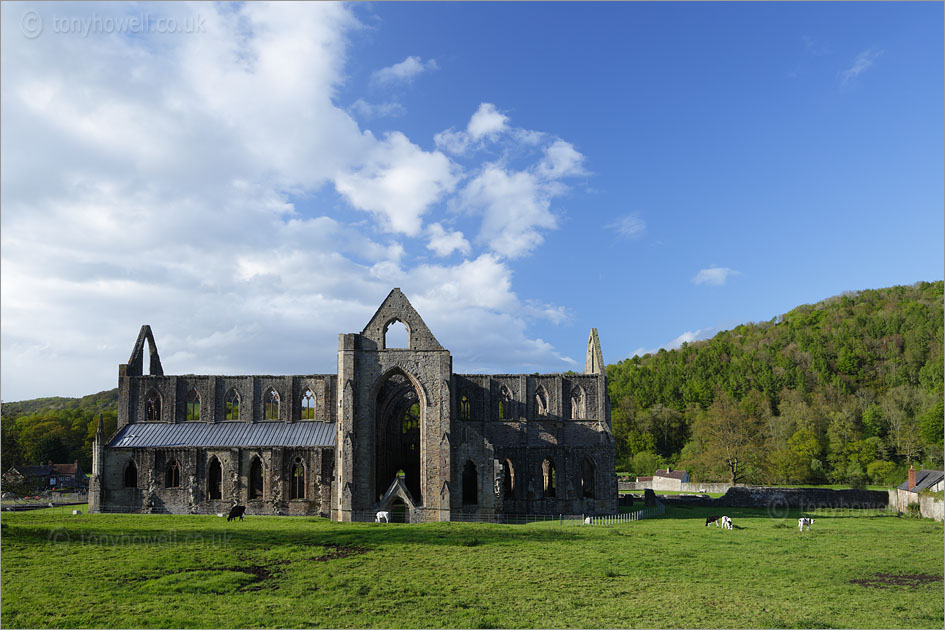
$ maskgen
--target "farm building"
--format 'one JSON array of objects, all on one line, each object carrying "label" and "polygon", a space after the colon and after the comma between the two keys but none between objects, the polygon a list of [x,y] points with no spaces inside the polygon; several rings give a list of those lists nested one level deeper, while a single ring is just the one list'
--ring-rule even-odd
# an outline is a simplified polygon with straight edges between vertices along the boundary
[{"label": "farm building", "polygon": [[65,490],[84,490],[88,488],[88,480],[79,463],[76,459],[73,464],[55,464],[16,466],[4,473],[4,479],[13,483],[24,483],[36,491],[41,491],[50,489]]},{"label": "farm building", "polygon": [[[339,335],[338,373],[285,376],[165,375],[149,325],[142,327],[128,363],[119,366],[119,412],[117,433],[106,437],[100,427],[95,444],[89,511],[139,511],[185,513],[222,513],[235,503],[245,505],[249,514],[321,514],[341,521],[369,519],[379,510],[389,510],[411,521],[495,518],[500,515],[610,513],[616,509],[615,450],[611,427],[606,375],[596,329],[590,333],[584,374],[453,374],[451,353],[443,348],[401,291],[394,288],[361,332]],[[396,321],[407,328],[406,347],[387,347],[387,332]]]}]

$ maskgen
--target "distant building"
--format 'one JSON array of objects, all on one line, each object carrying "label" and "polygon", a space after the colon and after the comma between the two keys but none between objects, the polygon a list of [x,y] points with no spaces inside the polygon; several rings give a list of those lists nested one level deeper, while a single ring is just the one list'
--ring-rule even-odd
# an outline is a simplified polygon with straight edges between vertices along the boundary
[{"label": "distant building", "polygon": [[917,471],[910,468],[909,475],[906,481],[901,484],[898,488],[899,490],[914,493],[918,493],[924,491],[929,491],[933,492],[945,490],[945,471],[931,470],[921,469]]},{"label": "distant building", "polygon": [[689,483],[690,480],[688,472],[684,470],[678,470],[662,469],[656,471],[652,478],[652,489],[655,491],[663,490],[664,491],[681,491],[682,487],[681,483]]},{"label": "distant building", "polygon": [[77,459],[73,464],[57,464],[14,466],[4,474],[4,479],[9,482],[18,483],[27,482],[34,491],[41,491],[54,489],[59,490],[84,490],[88,488],[88,480],[79,463]]}]

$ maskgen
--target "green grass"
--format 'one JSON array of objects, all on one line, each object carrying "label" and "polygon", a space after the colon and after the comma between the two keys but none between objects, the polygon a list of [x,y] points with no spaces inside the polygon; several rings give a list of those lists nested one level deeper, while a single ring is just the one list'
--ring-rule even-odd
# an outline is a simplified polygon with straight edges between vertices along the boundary
[{"label": "green grass", "polygon": [[[768,518],[761,510],[729,509],[737,529],[728,531],[702,525],[708,509],[671,507],[664,517],[608,527],[552,522],[524,526],[451,523],[416,525],[341,524],[313,518],[248,517],[241,524],[212,516],[129,515],[80,515],[42,511],[2,514],[2,626],[7,627],[468,627],[943,627],[942,583],[943,525],[931,521],[899,518],[884,512],[813,512],[816,522],[810,532],[798,533],[795,513],[784,519]],[[928,582],[885,584],[878,574],[935,576]],[[852,583],[854,579],[880,579],[879,587]]]}]

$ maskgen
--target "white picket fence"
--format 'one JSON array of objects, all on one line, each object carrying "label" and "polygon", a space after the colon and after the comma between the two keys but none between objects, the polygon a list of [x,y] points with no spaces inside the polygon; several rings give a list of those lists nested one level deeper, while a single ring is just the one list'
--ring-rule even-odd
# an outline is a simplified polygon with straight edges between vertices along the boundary
[{"label": "white picket fence", "polygon": [[657,500],[657,506],[646,508],[625,514],[609,515],[585,517],[585,523],[592,525],[608,525],[621,524],[662,515],[665,513],[665,505]]}]

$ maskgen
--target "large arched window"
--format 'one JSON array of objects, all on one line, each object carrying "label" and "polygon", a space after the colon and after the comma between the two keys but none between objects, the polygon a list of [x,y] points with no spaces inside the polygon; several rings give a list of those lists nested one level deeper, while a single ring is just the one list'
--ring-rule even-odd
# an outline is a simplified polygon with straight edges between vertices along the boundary
[{"label": "large arched window", "polygon": [[200,401],[200,396],[195,388],[191,388],[186,397],[186,420],[191,421],[199,421],[201,416]]},{"label": "large arched window", "polygon": [[498,419],[509,419],[512,415],[512,394],[508,387],[503,385],[500,389],[499,395],[498,412]]},{"label": "large arched window", "polygon": [[211,500],[222,498],[222,466],[220,462],[216,457],[212,457],[209,463],[208,470],[207,479],[208,495]]},{"label": "large arched window", "polygon": [[249,483],[249,499],[254,500],[263,498],[263,468],[261,460],[258,457],[254,457],[250,468]]},{"label": "large arched window", "polygon": [[548,396],[546,391],[543,386],[539,385],[535,394],[535,410],[536,416],[542,417],[548,415]]},{"label": "large arched window", "polygon": [[543,485],[543,498],[554,498],[556,495],[556,473],[554,463],[549,459],[547,458],[542,461],[541,470]]},{"label": "large arched window", "polygon": [[585,456],[582,467],[582,494],[584,498],[595,498],[595,467],[592,461],[587,457]]},{"label": "large arched window", "polygon": [[511,461],[507,459],[504,464],[503,481],[503,492],[505,497],[510,498],[514,498],[515,484],[515,477],[514,468]]},{"label": "large arched window", "polygon": [[388,323],[384,330],[384,348],[387,349],[409,348],[409,330],[403,322],[395,319]]},{"label": "large arched window", "polygon": [[310,389],[306,389],[301,398],[301,420],[314,420],[316,416],[316,400],[314,394]]},{"label": "large arched window", "polygon": [[176,488],[180,487],[180,466],[177,460],[171,460],[166,467],[165,476],[165,487],[170,488]]},{"label": "large arched window", "polygon": [[234,389],[231,388],[227,393],[224,399],[225,415],[225,420],[239,420],[240,416],[240,398],[238,392]]},{"label": "large arched window", "polygon": [[571,419],[579,419],[586,418],[585,392],[580,386],[576,386],[571,393]]},{"label": "large arched window", "polygon": [[124,487],[129,488],[137,488],[137,468],[134,461],[129,461],[124,473]]},{"label": "large arched window", "polygon": [[145,420],[149,422],[157,422],[161,420],[161,398],[157,391],[151,389],[146,396],[145,403]]},{"label": "large arched window", "polygon": [[462,480],[462,501],[464,505],[478,505],[478,485],[477,470],[475,464],[469,459],[464,466]]},{"label": "large arched window", "polygon": [[465,392],[461,396],[459,405],[460,417],[463,420],[470,420],[471,416],[471,407],[469,399]]},{"label": "large arched window", "polygon": [[305,473],[304,463],[302,457],[296,457],[292,469],[290,483],[290,499],[304,499],[306,494]]},{"label": "large arched window", "polygon": [[269,388],[263,398],[264,404],[264,420],[278,420],[280,416],[280,399],[275,389]]}]

